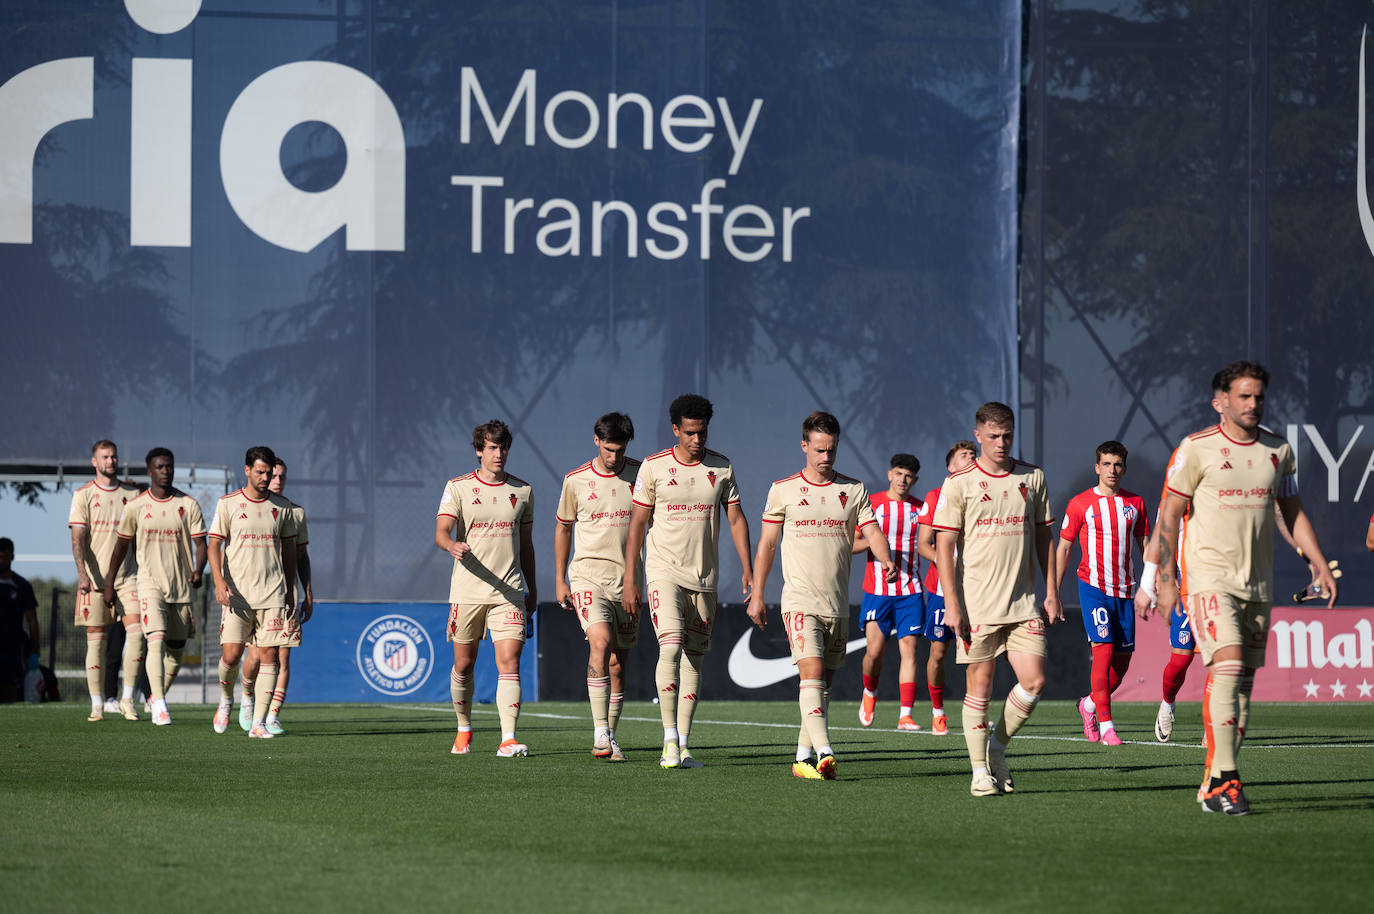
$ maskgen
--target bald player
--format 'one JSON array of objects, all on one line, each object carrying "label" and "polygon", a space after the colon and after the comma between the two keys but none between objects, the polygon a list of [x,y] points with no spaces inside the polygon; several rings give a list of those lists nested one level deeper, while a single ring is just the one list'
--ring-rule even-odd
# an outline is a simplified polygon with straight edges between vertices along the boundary
[{"label": "bald player", "polygon": [[295,603],[296,557],[296,528],[290,502],[269,490],[276,457],[269,447],[259,446],[247,449],[244,460],[245,487],[219,499],[209,533],[208,547],[210,567],[215,581],[216,601],[221,605],[219,678],[222,695],[212,721],[213,732],[224,733],[228,728],[236,675],[246,644],[259,648],[260,665],[255,684],[254,711],[248,737],[258,739],[274,738],[263,722],[277,678],[277,648],[287,642],[288,610]]},{"label": "bald player", "polygon": [[1295,541],[1315,570],[1322,593],[1328,594],[1328,608],[1337,599],[1337,584],[1298,496],[1295,459],[1290,444],[1261,427],[1269,376],[1263,365],[1242,359],[1221,370],[1215,385],[1220,391],[1221,423],[1187,437],[1178,447],[1166,474],[1167,494],[1159,520],[1161,562],[1157,582],[1159,611],[1171,611],[1179,600],[1180,585],[1175,579],[1176,547],[1182,542],[1181,575],[1194,635],[1211,680],[1209,736],[1211,759],[1208,781],[1201,800],[1202,810],[1239,816],[1248,814],[1250,808],[1238,770],[1239,736],[1247,725],[1255,671],[1263,665],[1272,608],[1274,502],[1278,505]]},{"label": "bald player", "polygon": [[127,503],[117,530],[118,538],[104,575],[104,597],[108,605],[116,601],[115,577],[133,543],[139,568],[138,589],[141,623],[147,639],[146,667],[149,683],[153,724],[164,727],[173,723],[164,697],[177,675],[186,642],[196,631],[191,599],[193,589],[200,587],[207,558],[207,532],[198,500],[171,485],[175,472],[174,454],[166,447],[154,447],[145,458],[150,487]]},{"label": "bald player", "polygon": [[805,779],[836,779],[837,767],[827,728],[828,693],[836,671],[844,665],[848,638],[850,566],[856,534],[863,534],[888,583],[897,581],[898,567],[893,561],[886,536],[877,523],[863,483],[834,471],[841,429],[834,415],[816,410],[803,421],[801,445],[805,463],[802,471],[773,483],[767,497],[756,558],[748,616],[761,630],[767,625],[763,591],[779,544],[783,551],[782,620],[800,679],[799,704],[802,726],[792,775]]},{"label": "bald player", "polygon": [[472,742],[471,711],[474,666],[484,633],[490,633],[498,675],[496,695],[502,738],[496,754],[504,758],[528,756],[528,747],[515,738],[521,702],[520,657],[537,602],[535,556],[532,538],[533,500],[531,485],[504,469],[514,437],[505,422],[494,419],[473,429],[472,446],[479,465],[475,471],[453,478],[446,485],[437,511],[435,544],[453,557],[447,639],[453,644],[454,660],[451,676],[451,696],[458,724],[452,754],[469,754]]},{"label": "bald player", "polygon": [[[979,458],[944,481],[932,524],[937,532],[938,567],[945,598],[945,623],[958,637],[957,660],[967,666],[963,726],[973,773],[970,793],[979,797],[1012,792],[1015,788],[1005,759],[1005,747],[1032,714],[1045,684],[1045,624],[1060,622],[1063,613],[1053,583],[1056,579],[1053,522],[1043,471],[1011,457],[1015,417],[1008,406],[992,401],[979,408],[975,416]],[[1017,680],[1007,698],[994,734],[987,724],[996,658],[1005,652]],[[1037,560],[1047,588],[1042,610],[1036,601],[1034,566]]]},{"label": "bald player", "polygon": [[76,626],[86,628],[86,670],[91,709],[88,722],[103,720],[102,665],[107,626],[121,621],[127,634],[123,656],[123,690],[118,707],[122,716],[130,720],[139,719],[132,700],[143,649],[143,630],[139,614],[135,556],[131,553],[117,569],[113,582],[113,600],[107,600],[104,574],[118,539],[117,532],[126,504],[140,493],[138,488],[117,478],[118,452],[114,442],[102,439],[93,444],[91,461],[96,477],[74,491],[68,521],[77,573]]},{"label": "bald player", "polygon": [[726,457],[705,447],[714,407],[705,397],[686,393],[670,403],[669,418],[677,445],[646,458],[636,478],[631,525],[626,544],[622,602],[627,613],[638,617],[642,606],[637,574],[641,547],[645,549],[645,595],[659,645],[656,679],[665,742],[659,765],[665,769],[702,767],[689,750],[689,731],[698,702],[703,656],[709,651],[716,610],[719,563],[720,509],[724,505],[732,539],[742,568],[741,591],[747,597],[752,579],[749,526],[739,504],[740,497],[732,466]]},{"label": "bald player", "polygon": [[614,736],[622,708],[628,655],[637,642],[639,619],[626,612],[621,600],[625,547],[633,505],[633,485],[641,463],[625,453],[635,433],[630,417],[616,411],[599,417],[593,428],[594,458],[565,475],[556,516],[554,571],[557,603],[575,614],[588,644],[587,685],[594,727],[592,756],[614,762],[627,760]]}]

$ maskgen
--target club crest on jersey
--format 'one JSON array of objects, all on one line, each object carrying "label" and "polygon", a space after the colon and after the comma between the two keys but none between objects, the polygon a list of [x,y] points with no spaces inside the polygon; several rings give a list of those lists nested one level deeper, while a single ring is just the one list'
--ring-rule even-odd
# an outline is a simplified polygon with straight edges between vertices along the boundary
[{"label": "club crest on jersey", "polygon": [[185,509],[183,505],[178,508],[178,516],[184,518],[185,514]]},{"label": "club crest on jersey", "polygon": [[588,480],[588,488],[593,490],[596,486],[596,480]]},{"label": "club crest on jersey", "polygon": [[670,475],[675,475],[677,471],[676,467],[669,466],[668,470]]},{"label": "club crest on jersey", "polygon": [[275,507],[271,508],[271,513],[274,520],[278,519],[279,509]]},{"label": "club crest on jersey", "polygon": [[1229,457],[1230,451],[1229,447],[1223,447],[1219,450],[1221,454],[1224,458]]},{"label": "club crest on jersey", "polygon": [[1029,490],[1027,485],[1024,481],[1018,485],[1018,489],[1023,499],[1028,501],[1029,495]]},{"label": "club crest on jersey", "polygon": [[981,488],[985,490],[989,488],[989,483],[985,480],[981,480],[979,484]]},{"label": "club crest on jersey", "polygon": [[844,492],[841,492],[838,497],[842,507],[847,507],[847,502],[849,498],[848,494]]},{"label": "club crest on jersey", "polygon": [[713,471],[708,471],[707,474],[708,484],[714,486],[717,478],[717,474]]},{"label": "club crest on jersey", "polygon": [[1279,467],[1279,459],[1277,454],[1270,453],[1269,458],[1275,471],[1277,471]]},{"label": "club crest on jersey", "polygon": [[511,507],[514,508],[518,501],[518,496],[512,492],[508,497]]}]

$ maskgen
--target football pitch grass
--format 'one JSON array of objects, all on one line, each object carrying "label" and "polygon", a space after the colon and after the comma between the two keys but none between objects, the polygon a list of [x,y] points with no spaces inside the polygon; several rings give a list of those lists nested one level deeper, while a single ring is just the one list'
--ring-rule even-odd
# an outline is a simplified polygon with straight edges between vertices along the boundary
[{"label": "football pitch grass", "polygon": [[861,729],[847,703],[831,711],[840,779],[808,782],[790,776],[797,715],[796,704],[705,702],[700,706],[692,746],[704,769],[661,771],[657,707],[629,704],[617,734],[631,761],[617,765],[590,758],[590,720],[584,703],[530,703],[520,724],[530,757],[498,760],[495,710],[479,706],[473,755],[452,756],[453,714],[443,705],[287,705],[284,739],[251,742],[234,722],[225,736],[212,733],[209,707],[173,707],[176,724],[165,729],[112,717],[88,725],[83,703],[0,706],[5,834],[0,870],[8,910],[380,911],[501,909],[523,911],[802,911],[1364,910],[1374,869],[1374,716],[1369,705],[1257,705],[1241,765],[1255,813],[1245,819],[1202,813],[1194,800],[1202,760],[1199,705],[1180,704],[1174,742],[1161,746],[1152,736],[1154,705],[1119,705],[1116,717],[1126,745],[1110,749],[1085,742],[1071,702],[1044,702],[1008,752],[1017,790],[1010,796],[974,799],[955,706],[949,736],[894,732],[895,706],[881,704],[874,728]]}]

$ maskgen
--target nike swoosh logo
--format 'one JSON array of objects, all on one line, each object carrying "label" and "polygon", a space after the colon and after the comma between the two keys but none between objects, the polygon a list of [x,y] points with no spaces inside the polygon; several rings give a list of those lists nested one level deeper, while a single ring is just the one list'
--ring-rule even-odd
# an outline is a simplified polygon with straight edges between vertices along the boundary
[{"label": "nike swoosh logo", "polygon": [[[755,629],[751,627],[744,632],[733,648],[728,660],[728,672],[733,681],[742,688],[755,689],[764,688],[797,676],[797,670],[790,657],[772,658],[760,658],[753,653],[751,643],[752,634]],[[847,642],[845,656],[866,645],[866,641],[863,637]]]}]

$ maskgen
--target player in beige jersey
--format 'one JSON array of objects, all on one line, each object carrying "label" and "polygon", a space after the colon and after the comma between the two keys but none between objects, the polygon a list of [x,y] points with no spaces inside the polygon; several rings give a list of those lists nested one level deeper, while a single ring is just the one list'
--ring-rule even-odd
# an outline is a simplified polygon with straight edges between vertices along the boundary
[{"label": "player in beige jersey", "polygon": [[[264,721],[265,728],[275,736],[285,735],[284,728],[280,725],[279,714],[285,699],[290,677],[290,650],[301,645],[303,624],[313,615],[313,592],[311,566],[308,551],[309,537],[305,509],[288,499],[296,526],[297,575],[299,579],[301,600],[299,606],[289,606],[286,621],[287,640],[278,647],[278,670],[276,683]],[[240,706],[239,723],[243,730],[250,731],[254,708],[253,694],[260,662],[257,649],[249,645],[242,666],[243,699]],[[279,456],[275,463],[269,489],[273,494],[283,497],[287,476],[287,466]]]},{"label": "player in beige jersey", "polygon": [[206,528],[197,499],[171,486],[175,473],[174,454],[165,447],[154,447],[145,458],[150,487],[127,503],[117,530],[118,539],[105,574],[104,596],[107,603],[115,602],[115,570],[123,564],[132,542],[139,567],[138,594],[142,626],[147,640],[146,668],[148,673],[153,722],[160,727],[173,723],[164,696],[177,675],[186,641],[196,632],[191,602],[193,588],[199,588],[207,559]]},{"label": "player in beige jersey", "polygon": [[627,760],[615,738],[615,728],[622,710],[627,657],[637,641],[639,619],[626,613],[621,600],[625,546],[632,509],[632,488],[641,463],[626,456],[627,445],[635,435],[630,417],[614,411],[599,418],[593,427],[596,456],[565,476],[557,510],[554,568],[557,603],[575,614],[588,642],[587,686],[594,726],[593,757],[619,762]]},{"label": "player in beige jersey", "polygon": [[113,581],[114,601],[107,601],[104,574],[118,539],[117,530],[127,503],[139,494],[138,488],[117,478],[118,452],[113,441],[102,439],[92,446],[91,463],[95,470],[95,479],[74,491],[68,521],[77,573],[76,626],[87,628],[86,668],[91,710],[88,720],[94,722],[103,719],[102,667],[107,625],[121,621],[127,631],[123,657],[123,691],[119,704],[120,713],[129,720],[138,720],[133,701],[133,691],[142,657],[143,631],[138,611],[135,556],[129,555],[118,569]]},{"label": "player in beige jersey", "polygon": [[245,487],[219,499],[209,534],[209,559],[221,612],[220,637],[222,652],[219,668],[221,698],[212,722],[215,733],[224,733],[228,726],[237,669],[247,643],[259,648],[260,667],[255,684],[254,709],[249,738],[271,738],[275,735],[265,727],[264,719],[277,678],[277,648],[288,640],[288,607],[294,606],[296,567],[296,526],[290,502],[269,490],[276,457],[270,448],[260,446],[247,449],[244,463]]},{"label": "player in beige jersey", "polygon": [[1213,383],[1220,393],[1221,422],[1216,426],[1187,437],[1178,447],[1166,474],[1167,495],[1159,517],[1160,561],[1156,607],[1170,613],[1178,601],[1179,585],[1174,576],[1177,543],[1181,540],[1181,577],[1197,645],[1213,686],[1209,697],[1211,754],[1210,779],[1202,798],[1203,810],[1244,816],[1250,810],[1238,772],[1239,735],[1247,725],[1254,672],[1263,665],[1272,605],[1274,505],[1276,501],[1297,545],[1311,564],[1330,607],[1335,601],[1338,588],[1298,496],[1295,458],[1288,443],[1261,427],[1269,373],[1258,363],[1238,360],[1221,371]]},{"label": "player in beige jersey", "polygon": [[464,755],[470,751],[472,734],[470,714],[473,685],[472,675],[483,633],[490,632],[498,674],[496,697],[502,734],[498,757],[526,756],[529,749],[515,738],[521,700],[520,655],[537,603],[535,556],[532,538],[533,509],[532,490],[528,483],[506,472],[505,465],[514,437],[505,423],[495,419],[474,428],[472,444],[480,465],[476,471],[451,479],[446,485],[437,511],[435,544],[453,557],[447,637],[453,643],[454,663],[451,675],[451,696],[459,727],[451,752]]},{"label": "player in beige jersey", "polygon": [[622,601],[626,611],[636,617],[642,609],[637,575],[640,551],[644,547],[645,592],[659,647],[656,681],[665,736],[661,767],[701,767],[688,748],[689,731],[698,701],[703,656],[709,651],[715,616],[721,505],[725,506],[732,539],[742,568],[741,591],[748,596],[752,581],[749,524],[739,505],[739,492],[729,460],[705,447],[713,408],[705,397],[686,393],[669,404],[670,422],[677,444],[644,460],[636,479],[631,527],[626,542]]},{"label": "player in beige jersey", "polygon": [[[836,671],[843,666],[848,639],[850,566],[856,533],[862,533],[889,583],[896,580],[897,572],[886,538],[876,521],[864,484],[833,470],[841,432],[839,421],[832,414],[816,411],[803,421],[801,445],[805,463],[802,471],[773,483],[767,495],[747,615],[761,630],[766,626],[765,587],[779,542],[783,552],[782,620],[799,676],[799,707],[802,722],[793,774],[806,779],[836,779],[837,769],[827,725],[828,693]],[[818,762],[810,762],[814,750]]]},{"label": "player in beige jersey", "polygon": [[[1005,746],[1031,715],[1044,686],[1045,624],[1059,622],[1063,613],[1052,581],[1056,580],[1053,523],[1043,471],[1011,457],[1015,417],[1007,405],[990,401],[977,410],[975,437],[981,451],[973,464],[950,475],[943,483],[934,518],[940,583],[945,596],[945,622],[957,638],[957,662],[967,665],[963,726],[973,772],[971,791],[975,797],[1009,793],[1015,788],[1005,760]],[[1005,652],[1017,679],[1006,700],[994,734],[987,724],[996,658]],[[1036,600],[1034,565],[1038,562],[1047,589],[1042,611]]]}]

